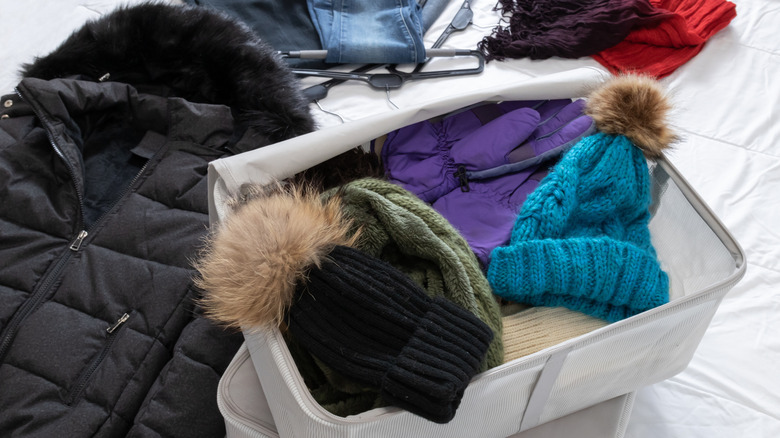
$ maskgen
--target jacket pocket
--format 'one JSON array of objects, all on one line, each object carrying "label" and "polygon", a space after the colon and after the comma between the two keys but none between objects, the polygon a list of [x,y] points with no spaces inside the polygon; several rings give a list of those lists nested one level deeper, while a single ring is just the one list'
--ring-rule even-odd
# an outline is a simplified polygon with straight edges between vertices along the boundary
[{"label": "jacket pocket", "polygon": [[124,326],[131,314],[125,312],[118,320],[106,329],[107,334],[104,346],[90,362],[88,366],[83,370],[77,379],[65,398],[65,403],[70,406],[76,404],[81,398],[85,389],[92,377],[111,350],[112,346],[121,333]]}]

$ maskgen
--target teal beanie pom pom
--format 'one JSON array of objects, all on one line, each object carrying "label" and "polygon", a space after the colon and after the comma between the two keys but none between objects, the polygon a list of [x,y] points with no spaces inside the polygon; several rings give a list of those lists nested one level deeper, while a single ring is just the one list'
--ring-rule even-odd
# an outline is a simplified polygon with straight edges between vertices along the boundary
[{"label": "teal beanie pom pom", "polygon": [[[538,306],[561,306],[612,322],[626,318],[666,303],[669,299],[669,282],[667,274],[662,270],[651,242],[649,228],[650,178],[645,155],[648,151],[628,133],[604,133],[606,129],[582,140],[565,154],[551,172],[525,201],[514,226],[510,242],[507,246],[496,248],[491,255],[487,276],[495,294],[511,301]],[[636,90],[662,97],[654,82],[640,78],[641,85],[631,81],[626,93],[615,92],[615,82],[608,84],[607,100],[616,99],[620,102],[631,102]],[[615,81],[625,88],[625,81],[635,79],[622,77]],[[596,93],[596,102],[604,105],[604,95]],[[631,117],[631,112],[614,111],[621,117]],[[656,147],[652,153],[656,157],[660,151]],[[664,141],[673,138],[667,134]]]}]

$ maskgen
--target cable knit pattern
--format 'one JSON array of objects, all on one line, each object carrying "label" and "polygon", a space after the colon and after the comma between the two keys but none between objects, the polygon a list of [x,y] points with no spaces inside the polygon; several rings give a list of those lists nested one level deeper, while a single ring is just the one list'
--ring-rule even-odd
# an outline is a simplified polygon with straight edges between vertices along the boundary
[{"label": "cable knit pattern", "polygon": [[624,136],[599,133],[584,139],[564,156],[561,161],[526,200],[513,229],[510,245],[494,249],[488,271],[488,278],[495,293],[507,299],[537,306],[562,306],[612,322],[623,319],[668,302],[668,277],[661,269],[652,246],[648,227],[650,195],[649,175],[644,155]]},{"label": "cable knit pattern", "polygon": [[598,53],[593,55],[594,59],[615,74],[627,72],[639,72],[658,78],[666,77],[699,53],[710,38],[723,29],[736,17],[736,4],[723,0],[649,0],[653,7],[660,11],[666,12],[664,19],[655,25],[636,27],[619,43]]}]

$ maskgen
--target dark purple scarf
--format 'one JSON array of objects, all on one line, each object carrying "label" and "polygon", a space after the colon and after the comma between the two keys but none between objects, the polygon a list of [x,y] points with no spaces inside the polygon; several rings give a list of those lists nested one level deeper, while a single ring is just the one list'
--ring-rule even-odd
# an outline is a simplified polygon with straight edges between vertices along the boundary
[{"label": "dark purple scarf", "polygon": [[615,45],[623,40],[633,28],[656,24],[670,14],[668,11],[658,9],[651,5],[648,0],[601,0],[593,1],[571,0],[500,0],[495,9],[502,11],[504,17],[491,35],[484,38],[478,45],[488,60],[496,59],[517,58],[545,59],[555,56],[566,58],[576,58],[592,55]]}]

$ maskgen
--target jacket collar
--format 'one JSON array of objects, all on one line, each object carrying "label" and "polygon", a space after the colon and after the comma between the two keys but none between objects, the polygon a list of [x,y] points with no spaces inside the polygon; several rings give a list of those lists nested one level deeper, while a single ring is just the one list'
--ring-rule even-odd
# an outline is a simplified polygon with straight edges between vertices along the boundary
[{"label": "jacket collar", "polygon": [[170,148],[188,148],[190,152],[217,157],[224,154],[236,140],[235,126],[230,109],[223,105],[200,104],[189,102],[180,98],[170,98],[140,93],[128,84],[114,83],[101,83],[72,79],[55,79],[47,81],[35,78],[25,78],[17,87],[17,91],[32,107],[61,153],[72,163],[79,163],[83,145],[82,138],[84,130],[98,125],[103,119],[131,121],[134,130],[138,132],[151,132],[166,138]]}]

